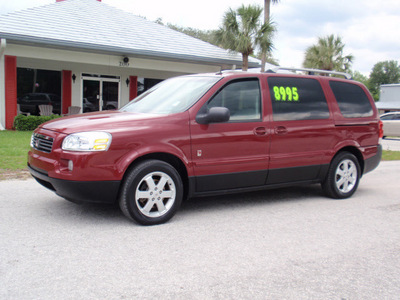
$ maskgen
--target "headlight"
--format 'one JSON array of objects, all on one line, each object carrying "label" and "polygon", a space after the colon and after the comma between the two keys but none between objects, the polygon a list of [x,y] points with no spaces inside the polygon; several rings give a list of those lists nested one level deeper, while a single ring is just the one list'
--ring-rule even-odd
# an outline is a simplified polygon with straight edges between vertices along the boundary
[{"label": "headlight", "polygon": [[107,151],[111,143],[112,137],[110,133],[104,132],[100,132],[94,131],[92,132],[82,132],[69,135],[65,138],[62,144],[62,149],[70,151]]}]

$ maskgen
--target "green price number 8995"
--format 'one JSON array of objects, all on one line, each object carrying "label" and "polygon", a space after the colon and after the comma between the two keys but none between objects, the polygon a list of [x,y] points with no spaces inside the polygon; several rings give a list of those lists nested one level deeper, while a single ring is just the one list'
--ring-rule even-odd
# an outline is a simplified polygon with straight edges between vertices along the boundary
[{"label": "green price number 8995", "polygon": [[299,101],[299,96],[298,92],[297,87],[292,87],[274,86],[273,88],[275,100],[278,101]]}]

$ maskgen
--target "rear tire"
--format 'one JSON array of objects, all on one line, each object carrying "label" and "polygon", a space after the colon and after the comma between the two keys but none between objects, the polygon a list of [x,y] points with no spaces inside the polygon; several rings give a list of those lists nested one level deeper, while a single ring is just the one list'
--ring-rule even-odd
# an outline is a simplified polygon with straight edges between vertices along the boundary
[{"label": "rear tire", "polygon": [[357,189],[361,175],[360,166],[358,161],[356,157],[352,154],[348,152],[341,152],[333,159],[329,168],[327,176],[325,180],[322,184],[322,187],[326,195],[332,198],[337,199],[343,199],[351,197]]},{"label": "rear tire", "polygon": [[143,225],[154,225],[164,223],[171,219],[179,208],[181,204],[183,196],[183,186],[181,178],[178,172],[172,166],[165,162],[157,160],[147,160],[140,163],[129,171],[122,185],[119,201],[120,207],[125,216]]}]

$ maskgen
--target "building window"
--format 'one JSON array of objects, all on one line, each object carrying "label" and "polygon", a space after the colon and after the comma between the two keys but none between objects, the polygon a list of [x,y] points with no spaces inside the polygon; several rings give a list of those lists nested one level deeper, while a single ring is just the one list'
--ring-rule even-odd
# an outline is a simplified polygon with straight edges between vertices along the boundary
[{"label": "building window", "polygon": [[163,81],[164,80],[159,79],[145,78],[141,78],[139,77],[137,81],[137,96],[138,96],[151,88],[157,84]]},{"label": "building window", "polygon": [[53,114],[61,114],[61,71],[54,71],[37,69],[23,68],[17,68],[17,91],[18,103],[22,112],[28,112],[33,115],[39,115],[39,105],[45,104],[53,106]]}]

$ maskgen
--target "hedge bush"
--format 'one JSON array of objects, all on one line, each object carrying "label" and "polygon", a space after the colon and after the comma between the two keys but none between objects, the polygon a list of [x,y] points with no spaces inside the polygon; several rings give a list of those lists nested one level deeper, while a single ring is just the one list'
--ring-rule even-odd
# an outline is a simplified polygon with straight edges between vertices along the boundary
[{"label": "hedge bush", "polygon": [[20,114],[14,118],[14,128],[19,131],[32,131],[38,127],[41,124],[54,119],[62,117],[60,115],[42,116],[27,116]]}]

